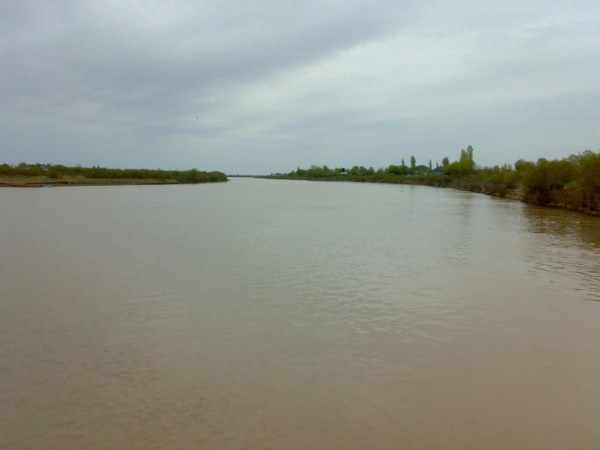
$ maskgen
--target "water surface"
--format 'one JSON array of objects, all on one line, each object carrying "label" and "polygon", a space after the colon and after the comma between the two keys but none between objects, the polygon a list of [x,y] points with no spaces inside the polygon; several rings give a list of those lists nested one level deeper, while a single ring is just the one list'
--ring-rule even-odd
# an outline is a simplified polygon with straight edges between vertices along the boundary
[{"label": "water surface", "polygon": [[233,179],[230,183],[213,185],[88,187],[0,190],[0,447],[10,449],[163,449],[222,448],[243,449],[384,448],[537,449],[598,448],[600,435],[600,223],[597,219],[454,190],[409,186]]}]

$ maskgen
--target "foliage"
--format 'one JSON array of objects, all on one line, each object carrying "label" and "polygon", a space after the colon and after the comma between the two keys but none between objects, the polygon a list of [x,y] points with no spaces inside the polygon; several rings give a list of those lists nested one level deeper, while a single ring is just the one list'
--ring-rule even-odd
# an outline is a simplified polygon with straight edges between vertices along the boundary
[{"label": "foliage", "polygon": [[536,164],[520,160],[515,165],[516,169],[519,174],[526,198],[530,202],[542,205],[558,204],[573,209],[581,209],[593,212],[600,212],[600,154],[587,150],[580,154],[572,155],[567,158],[549,161],[543,158],[539,159]]},{"label": "foliage", "polygon": [[594,153],[590,151],[585,151],[579,162],[580,172],[579,176],[580,180],[579,188],[581,193],[582,202],[582,206],[591,210],[600,211],[600,153]]},{"label": "foliage", "polygon": [[535,162],[521,160],[515,161],[514,168],[509,164],[491,167],[476,167],[473,147],[469,145],[466,149],[462,149],[458,160],[451,163],[447,157],[443,158],[441,169],[444,174],[433,173],[430,166],[416,165],[415,156],[410,156],[410,166],[405,165],[403,158],[400,164],[393,164],[375,171],[372,167],[354,166],[349,169],[340,168],[330,169],[326,166],[313,166],[309,169],[298,169],[290,173],[287,177],[292,178],[360,181],[396,183],[422,184],[440,186],[448,186],[500,196],[510,196],[514,198],[520,198],[527,202],[542,205],[551,205],[574,210],[579,210],[594,214],[600,214],[600,154],[589,150],[563,159],[550,161],[542,158]]},{"label": "foliage", "polygon": [[226,181],[227,177],[223,173],[215,171],[211,172],[206,172],[193,169],[185,171],[181,171],[153,169],[111,169],[98,166],[87,168],[79,166],[69,167],[61,165],[45,164],[31,164],[21,163],[16,166],[11,166],[7,164],[0,165],[0,175],[4,176],[35,177],[43,176],[52,179],[60,179],[64,177],[75,177],[91,179],[125,179],[148,180],[161,180],[165,181],[170,180],[177,183],[200,183],[207,182]]},{"label": "foliage", "polygon": [[469,145],[466,150],[462,148],[460,158],[458,161],[448,164],[443,167],[446,173],[451,176],[463,176],[468,175],[474,172],[475,166],[475,162],[473,156],[473,148]]}]

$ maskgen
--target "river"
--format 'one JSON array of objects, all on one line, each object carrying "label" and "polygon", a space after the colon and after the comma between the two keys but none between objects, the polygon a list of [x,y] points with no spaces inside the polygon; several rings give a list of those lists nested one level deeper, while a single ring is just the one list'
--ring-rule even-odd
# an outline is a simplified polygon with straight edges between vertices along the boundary
[{"label": "river", "polygon": [[585,449],[600,448],[600,219],[466,192],[415,186],[244,179],[234,178],[229,184],[0,189],[0,447],[4,449],[469,449]]}]

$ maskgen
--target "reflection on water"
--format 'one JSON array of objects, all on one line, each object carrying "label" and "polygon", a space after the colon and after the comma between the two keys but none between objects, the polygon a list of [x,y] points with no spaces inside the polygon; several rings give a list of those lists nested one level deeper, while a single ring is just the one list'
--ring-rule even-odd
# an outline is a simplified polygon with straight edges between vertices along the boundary
[{"label": "reflection on water", "polygon": [[[591,217],[558,210],[552,210],[536,207],[526,207],[524,217],[527,230],[531,233],[538,234],[537,239],[529,241],[531,251],[529,256],[536,269],[548,272],[562,280],[576,278],[583,284],[584,288],[574,288],[580,290],[586,299],[600,301],[600,259],[597,254],[600,247],[600,224],[598,218]],[[541,247],[551,257],[539,258]]]},{"label": "reflection on water", "polygon": [[600,396],[596,395],[600,370],[600,312],[598,300],[600,259],[597,219],[459,191],[419,187],[236,179],[226,184],[199,186],[73,188],[0,191],[0,447],[9,449],[200,448],[470,448],[593,448],[600,440]]},{"label": "reflection on water", "polygon": [[528,229],[534,233],[542,233],[561,238],[556,241],[556,245],[560,245],[560,243],[565,241],[571,245],[582,245],[594,248],[600,248],[600,226],[598,223],[598,218],[558,210],[529,206],[524,211],[524,215]]}]

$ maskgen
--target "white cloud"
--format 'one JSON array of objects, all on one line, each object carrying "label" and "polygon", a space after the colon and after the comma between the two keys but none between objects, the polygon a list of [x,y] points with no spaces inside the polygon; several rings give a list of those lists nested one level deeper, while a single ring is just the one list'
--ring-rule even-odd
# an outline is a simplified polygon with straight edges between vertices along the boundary
[{"label": "white cloud", "polygon": [[[255,2],[239,4],[231,2],[26,2],[8,2],[0,19],[0,131],[4,137],[1,160],[19,162],[25,154],[37,161],[64,159],[65,163],[178,167],[196,166],[195,152],[212,167],[235,172],[272,172],[314,163],[384,165],[415,153],[422,159],[440,159],[471,143],[486,164],[510,162],[522,157],[552,156],[598,147],[599,132],[590,117],[598,117],[600,62],[599,6],[594,2],[456,2],[450,9],[445,2]],[[35,138],[25,136],[35,128]]]}]

